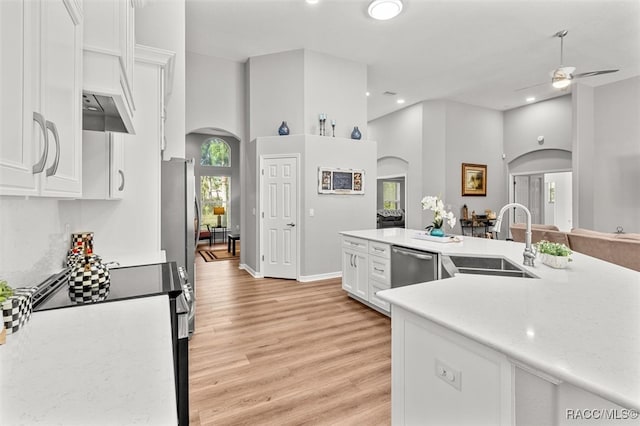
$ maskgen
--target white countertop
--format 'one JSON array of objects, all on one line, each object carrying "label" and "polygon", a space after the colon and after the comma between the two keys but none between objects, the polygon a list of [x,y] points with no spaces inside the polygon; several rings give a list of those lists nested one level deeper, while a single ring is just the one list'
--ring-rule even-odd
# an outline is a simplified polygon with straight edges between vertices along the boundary
[{"label": "white countertop", "polygon": [[177,425],[177,416],[168,296],[163,295],[33,313],[26,326],[13,335],[8,335],[6,344],[0,347],[0,423],[10,425]]},{"label": "white countertop", "polygon": [[567,269],[557,270],[544,265],[537,258],[535,267],[522,266],[524,244],[512,242],[465,237],[461,243],[428,242],[411,237],[420,231],[400,229],[381,229],[341,233],[346,235],[445,254],[472,254],[482,256],[504,256],[536,275],[541,279],[515,278],[460,274],[453,278],[387,290],[377,293],[380,298],[439,324],[501,352],[515,360],[601,396],[627,408],[640,409],[640,273],[575,252]]}]

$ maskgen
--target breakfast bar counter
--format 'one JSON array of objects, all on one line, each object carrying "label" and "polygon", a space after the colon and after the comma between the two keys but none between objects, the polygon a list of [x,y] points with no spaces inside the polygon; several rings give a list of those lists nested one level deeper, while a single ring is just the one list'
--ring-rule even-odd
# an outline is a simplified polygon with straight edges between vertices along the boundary
[{"label": "breakfast bar counter", "polygon": [[346,236],[449,255],[499,256],[510,260],[537,277],[533,279],[482,275],[458,274],[451,278],[379,291],[376,296],[391,304],[393,333],[401,326],[395,321],[402,311],[408,317],[419,318],[503,355],[507,360],[555,383],[566,382],[628,409],[640,410],[640,273],[575,252],[567,269],[554,269],[536,260],[535,267],[522,266],[523,243],[465,237],[462,241],[445,243],[426,241],[415,238],[417,231],[406,228],[344,232]]}]

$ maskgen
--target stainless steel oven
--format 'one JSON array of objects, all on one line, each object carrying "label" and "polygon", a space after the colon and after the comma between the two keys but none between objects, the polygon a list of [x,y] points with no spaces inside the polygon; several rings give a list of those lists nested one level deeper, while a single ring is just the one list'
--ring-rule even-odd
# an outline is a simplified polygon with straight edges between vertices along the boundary
[{"label": "stainless steel oven", "polygon": [[[90,303],[106,303],[119,300],[165,294],[169,297],[170,314],[171,322],[177,409],[179,425],[189,425],[189,396],[188,375],[189,355],[188,357],[189,324],[193,323],[195,308],[193,288],[184,269],[178,268],[175,262],[162,263],[110,269],[110,282],[109,293],[104,300]],[[64,308],[70,308],[84,304],[77,299],[70,299],[68,288],[68,269],[51,277],[39,285],[33,297],[34,311]]]}]

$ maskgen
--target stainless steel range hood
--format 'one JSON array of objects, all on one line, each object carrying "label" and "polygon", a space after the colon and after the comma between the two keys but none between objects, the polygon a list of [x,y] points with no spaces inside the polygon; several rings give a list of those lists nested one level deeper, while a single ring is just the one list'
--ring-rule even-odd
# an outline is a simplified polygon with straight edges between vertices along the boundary
[{"label": "stainless steel range hood", "polygon": [[121,96],[115,95],[107,95],[87,92],[83,92],[83,130],[120,132],[124,133],[135,134],[132,121],[128,115],[123,112],[125,108],[124,101]]},{"label": "stainless steel range hood", "polygon": [[135,111],[130,83],[119,54],[119,52],[85,45],[83,51],[83,97],[82,101],[83,113],[83,130],[99,131],[103,132],[108,131],[135,134],[133,123],[133,111]]}]

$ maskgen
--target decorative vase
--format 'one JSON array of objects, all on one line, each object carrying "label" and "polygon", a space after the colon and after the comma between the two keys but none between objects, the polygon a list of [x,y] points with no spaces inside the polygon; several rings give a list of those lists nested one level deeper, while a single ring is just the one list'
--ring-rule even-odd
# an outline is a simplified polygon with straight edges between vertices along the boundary
[{"label": "decorative vase", "polygon": [[358,140],[360,140],[362,136],[360,130],[359,132],[358,126],[355,126],[351,134],[351,139]]},{"label": "decorative vase", "polygon": [[439,237],[444,237],[445,235],[444,231],[440,228],[433,227],[430,232],[431,237],[432,236]]},{"label": "decorative vase", "polygon": [[278,130],[279,135],[289,135],[289,128],[286,121],[283,121],[281,125]]},{"label": "decorative vase", "polygon": [[558,269],[563,269],[567,268],[569,260],[569,256],[556,256],[545,253],[540,253],[542,263],[553,268]]}]

